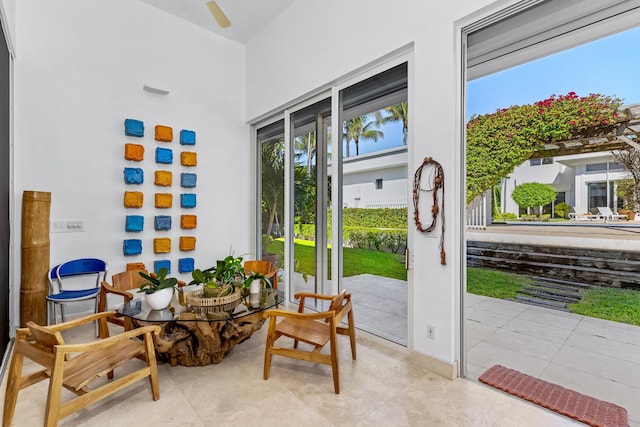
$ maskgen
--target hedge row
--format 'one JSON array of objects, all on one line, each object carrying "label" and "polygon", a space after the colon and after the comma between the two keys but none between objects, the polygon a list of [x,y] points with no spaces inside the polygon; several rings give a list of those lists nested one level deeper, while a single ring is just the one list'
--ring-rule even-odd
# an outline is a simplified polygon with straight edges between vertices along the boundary
[{"label": "hedge row", "polygon": [[[345,226],[343,233],[344,244],[351,247],[360,248],[367,248],[371,250],[389,250],[395,253],[403,252],[407,244],[407,229],[391,228],[386,229],[361,227]],[[294,238],[312,241],[315,240],[315,224],[296,224],[294,228]],[[330,229],[328,239],[331,240],[331,231]]]},{"label": "hedge row", "polygon": [[345,208],[343,211],[343,226],[363,227],[368,228],[407,228],[407,208],[377,208],[373,209],[359,208]]},{"label": "hedge row", "polygon": [[394,253],[403,252],[407,245],[407,229],[401,229],[397,228],[391,229],[386,229],[359,227],[344,227],[344,236],[345,244],[351,247],[360,248],[366,248],[379,251],[385,249],[391,250]]}]

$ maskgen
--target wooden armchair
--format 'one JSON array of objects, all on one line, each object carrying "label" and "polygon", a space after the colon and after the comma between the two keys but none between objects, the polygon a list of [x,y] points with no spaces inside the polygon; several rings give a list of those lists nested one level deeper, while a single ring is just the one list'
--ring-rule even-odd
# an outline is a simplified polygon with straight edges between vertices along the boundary
[{"label": "wooden armchair", "polygon": [[[322,364],[331,365],[332,369],[335,393],[339,395],[339,368],[337,334],[349,335],[350,339],[352,359],[356,360],[356,342],[353,311],[350,294],[343,290],[340,294],[332,296],[303,292],[295,294],[295,299],[300,298],[298,312],[294,312],[276,309],[268,310],[264,313],[265,319],[269,319],[264,362],[264,380],[269,379],[272,355],[277,355]],[[304,313],[305,303],[305,298],[309,298],[332,301],[327,311],[316,313]],[[275,347],[275,341],[282,336],[286,336],[294,340],[293,348]],[[297,349],[299,340],[314,347],[311,351]],[[329,354],[320,352],[328,341],[331,345]],[[347,327],[340,326],[341,321],[347,316],[348,323]],[[281,322],[276,321],[280,316]]]},{"label": "wooden armchair", "polygon": [[[134,294],[128,291],[136,291],[146,280],[137,273],[141,272],[148,274],[147,270],[141,269],[132,269],[113,275],[111,284],[105,281],[101,281],[98,312],[104,312],[108,311],[107,302],[108,295],[117,295],[122,297],[123,303],[130,301],[134,298]],[[126,317],[124,318],[114,316],[107,318],[107,321],[122,327],[127,331],[132,329],[131,319]],[[99,326],[99,338],[105,338],[110,337],[107,323],[105,321],[104,326],[101,322]]]},{"label": "wooden armchair", "polygon": [[[49,385],[45,415],[45,426],[56,426],[59,420],[148,376],[153,400],[159,400],[159,387],[154,345],[152,335],[160,333],[160,327],[156,325],[143,327],[108,338],[81,344],[65,344],[61,332],[65,330],[96,321],[106,324],[106,318],[115,314],[112,312],[104,312],[50,326],[41,326],[31,322],[27,322],[27,328],[18,329],[9,370],[4,404],[3,427],[11,426],[19,390],[49,378]],[[122,377],[92,389],[87,386],[96,379],[133,360],[142,367]],[[36,372],[22,376],[23,363],[25,356],[45,368]],[[79,396],[72,399],[62,402],[62,386]],[[135,360],[139,357],[145,361]]]},{"label": "wooden armchair", "polygon": [[270,281],[273,288],[278,290],[278,269],[277,265],[273,264],[269,261],[261,260],[248,260],[244,262],[244,269],[246,274],[255,273],[259,273],[265,276]]}]

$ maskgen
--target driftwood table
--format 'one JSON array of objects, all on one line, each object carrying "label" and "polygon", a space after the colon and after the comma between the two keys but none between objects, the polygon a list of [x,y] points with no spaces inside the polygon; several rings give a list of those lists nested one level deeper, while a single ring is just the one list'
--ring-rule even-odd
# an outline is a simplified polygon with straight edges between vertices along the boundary
[{"label": "driftwood table", "polygon": [[159,324],[162,329],[160,335],[156,337],[155,345],[157,358],[172,365],[199,366],[218,363],[238,344],[246,340],[264,324],[263,311],[282,303],[284,299],[284,292],[266,288],[259,304],[255,308],[243,302],[229,312],[223,311],[217,312],[205,307],[180,305],[175,297],[168,308],[163,310],[151,310],[142,298],[133,300],[122,305],[117,311],[121,315],[131,318],[133,325],[137,327],[149,324]]}]

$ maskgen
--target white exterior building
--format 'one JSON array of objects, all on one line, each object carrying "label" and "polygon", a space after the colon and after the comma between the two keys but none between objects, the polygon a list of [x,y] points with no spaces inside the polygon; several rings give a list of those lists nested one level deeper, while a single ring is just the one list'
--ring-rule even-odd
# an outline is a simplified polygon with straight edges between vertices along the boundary
[{"label": "white exterior building", "polygon": [[402,208],[407,207],[407,169],[408,157],[406,145],[347,158],[343,160],[343,208]]},{"label": "white exterior building", "polygon": [[558,194],[557,203],[564,201],[571,206],[583,208],[595,213],[598,207],[608,206],[614,210],[621,208],[622,200],[617,197],[616,193],[617,181],[631,178],[628,172],[621,164],[615,160],[610,152],[602,152],[549,158],[528,160],[518,167],[503,182],[503,209],[505,213],[519,213],[520,209],[516,202],[511,198],[511,194],[516,186],[528,182],[536,182],[552,186]]}]

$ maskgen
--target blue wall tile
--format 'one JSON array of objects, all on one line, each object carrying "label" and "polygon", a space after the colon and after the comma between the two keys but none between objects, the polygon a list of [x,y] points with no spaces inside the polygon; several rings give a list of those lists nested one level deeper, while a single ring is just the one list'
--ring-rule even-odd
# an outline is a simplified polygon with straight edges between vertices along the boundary
[{"label": "blue wall tile", "polygon": [[170,230],[172,225],[172,218],[171,216],[163,215],[159,215],[154,217],[154,226],[155,230]]},{"label": "blue wall tile", "polygon": [[181,207],[186,208],[192,208],[196,207],[196,194],[190,193],[185,193],[181,194]]},{"label": "blue wall tile", "polygon": [[138,232],[143,230],[144,224],[144,217],[140,215],[127,215],[126,218],[125,230],[128,232]]},{"label": "blue wall tile", "polygon": [[171,272],[171,261],[169,260],[157,260],[155,261],[154,262],[154,271],[157,275],[157,273],[161,268],[167,268],[169,275]]},{"label": "blue wall tile", "polygon": [[179,270],[180,273],[192,272],[194,269],[194,259],[192,258],[182,258],[178,260]]},{"label": "blue wall tile", "polygon": [[140,168],[124,168],[124,180],[125,184],[142,184],[144,180],[144,171]]},{"label": "blue wall tile", "polygon": [[197,175],[193,173],[181,173],[181,186],[187,188],[191,188],[196,187]]},{"label": "blue wall tile", "polygon": [[171,149],[161,148],[157,147],[159,148],[156,148],[156,163],[168,164],[172,164],[173,162],[173,152]]},{"label": "blue wall tile", "polygon": [[196,141],[196,135],[194,131],[190,130],[184,130],[184,129],[180,131],[180,141],[181,145],[195,145]]},{"label": "blue wall tile", "polygon": [[138,239],[128,239],[123,241],[123,252],[125,256],[130,255],[138,255],[142,253],[142,240]]},{"label": "blue wall tile", "polygon": [[144,126],[143,122],[138,120],[132,119],[125,119],[124,123],[125,129],[125,135],[129,136],[142,137],[144,136]]}]

